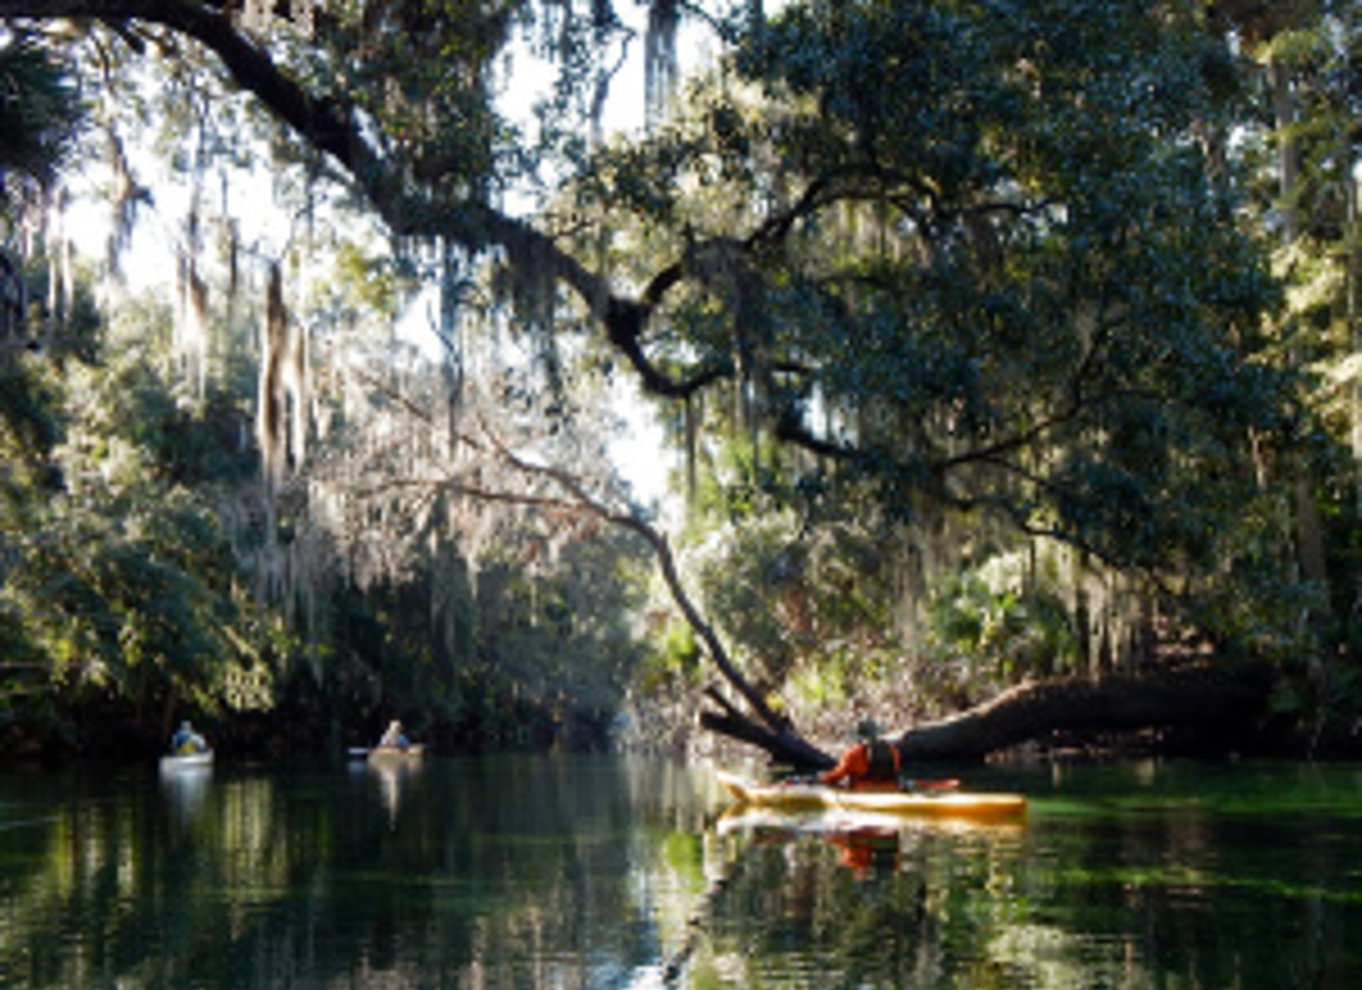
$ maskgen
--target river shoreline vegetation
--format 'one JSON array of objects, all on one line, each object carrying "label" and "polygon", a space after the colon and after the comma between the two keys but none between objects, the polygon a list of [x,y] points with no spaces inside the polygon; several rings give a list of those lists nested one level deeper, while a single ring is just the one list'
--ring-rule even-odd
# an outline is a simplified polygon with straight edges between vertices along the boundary
[{"label": "river shoreline vegetation", "polygon": [[[885,0],[730,4],[556,0],[0,0],[0,228],[0,762],[144,760],[188,717],[227,754],[320,757],[371,741],[393,716],[439,751],[727,747],[731,738],[810,762],[868,715],[943,756],[994,746],[927,731],[960,711],[1019,712],[994,748],[1110,745],[1356,759],[1362,752],[1362,16],[1356,3]],[[666,503],[643,505],[610,457],[625,392],[637,389],[674,458]],[[646,119],[612,131],[601,116],[634,50],[645,51]],[[526,120],[500,109],[531,56],[554,73]],[[714,56],[682,79],[677,44],[702,31]],[[75,248],[94,215],[109,233],[95,256]]]}]

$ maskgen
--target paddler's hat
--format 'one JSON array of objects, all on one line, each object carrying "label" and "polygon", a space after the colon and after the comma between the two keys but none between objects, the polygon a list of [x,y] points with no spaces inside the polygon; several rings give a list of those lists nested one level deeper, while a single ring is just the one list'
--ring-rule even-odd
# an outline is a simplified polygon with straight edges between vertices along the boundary
[{"label": "paddler's hat", "polygon": [[879,737],[882,733],[882,728],[875,720],[867,718],[861,720],[857,723],[855,735],[858,740],[865,741],[870,741]]}]

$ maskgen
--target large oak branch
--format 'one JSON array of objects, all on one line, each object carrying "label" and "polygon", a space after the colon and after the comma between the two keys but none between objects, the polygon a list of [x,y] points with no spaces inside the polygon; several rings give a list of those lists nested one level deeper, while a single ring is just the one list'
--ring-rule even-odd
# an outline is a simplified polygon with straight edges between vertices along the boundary
[{"label": "large oak branch", "polygon": [[488,431],[485,436],[500,458],[524,474],[547,478],[565,492],[579,509],[614,525],[627,529],[643,539],[652,551],[673,600],[680,609],[688,625],[703,644],[712,662],[729,685],[740,694],[758,720],[751,720],[726,703],[714,689],[709,692],[710,698],[720,704],[734,723],[752,734],[747,740],[791,761],[803,764],[826,762],[827,755],[800,736],[788,720],[773,710],[757,688],[739,671],[713,627],[707,622],[686,590],[666,536],[631,509],[613,508],[587,491],[579,479],[564,470],[548,465],[529,462],[514,453]]},{"label": "large oak branch", "polygon": [[[1257,728],[1264,715],[1273,680],[1269,666],[1227,665],[1174,669],[1143,676],[1108,676],[1100,679],[1066,678],[1023,684],[960,714],[909,729],[894,738],[908,766],[915,762],[976,760],[1028,742],[1049,743],[1057,733],[1099,736],[1153,729],[1193,730],[1215,735],[1229,748]],[[701,727],[763,750],[776,762],[788,763],[802,769],[823,769],[833,762],[827,755],[790,749],[783,738],[727,707],[723,712],[702,713]]]},{"label": "large oak branch", "polygon": [[1174,669],[1144,676],[1109,676],[1098,679],[1057,679],[1021,685],[958,715],[908,730],[898,739],[906,760],[974,759],[1030,741],[1045,741],[1056,732],[1119,733],[1153,728],[1221,731],[1228,739],[1240,730],[1249,729],[1262,717],[1273,679],[1267,666],[1225,664]]},{"label": "large oak branch", "polygon": [[476,252],[494,245],[504,250],[513,263],[527,270],[550,271],[570,287],[605,328],[608,339],[629,361],[647,392],[681,398],[732,372],[725,366],[703,366],[687,374],[670,375],[649,358],[643,346],[643,333],[654,309],[685,272],[679,262],[662,269],[638,300],[614,292],[606,276],[585,266],[543,231],[482,201],[430,183],[414,183],[406,171],[407,162],[381,154],[369,138],[373,122],[360,118],[343,94],[312,91],[278,64],[267,47],[258,44],[224,5],[190,0],[0,0],[0,19],[7,22],[94,21],[121,28],[132,21],[159,26],[196,40],[217,56],[235,84],[256,96],[275,117],[316,150],[330,156],[361,190],[396,236],[444,237]]}]

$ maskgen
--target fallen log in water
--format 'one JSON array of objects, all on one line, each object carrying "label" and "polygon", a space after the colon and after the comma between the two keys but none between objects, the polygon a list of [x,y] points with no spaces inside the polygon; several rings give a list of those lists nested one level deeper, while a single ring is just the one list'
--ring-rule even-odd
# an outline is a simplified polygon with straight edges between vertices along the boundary
[{"label": "fallen log in water", "polygon": [[[892,736],[907,760],[973,760],[1029,742],[1047,742],[1055,733],[1124,733],[1147,729],[1190,729],[1218,735],[1230,746],[1262,720],[1274,678],[1268,665],[1222,664],[1174,668],[1140,676],[1116,675],[1051,679],[1019,685],[984,703],[953,716],[913,727]],[[727,706],[721,712],[703,711],[700,716],[701,727],[764,749],[775,761],[810,770],[830,766],[832,759],[789,728],[778,733]]]}]

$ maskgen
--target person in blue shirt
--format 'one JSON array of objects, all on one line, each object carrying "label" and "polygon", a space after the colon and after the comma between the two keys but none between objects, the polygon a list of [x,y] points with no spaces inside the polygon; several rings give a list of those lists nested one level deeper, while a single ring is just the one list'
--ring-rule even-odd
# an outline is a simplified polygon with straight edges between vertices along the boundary
[{"label": "person in blue shirt", "polygon": [[409,749],[410,741],[406,735],[400,721],[394,719],[390,724],[378,743],[378,748],[394,748],[404,750]]},{"label": "person in blue shirt", "polygon": [[187,754],[207,751],[208,746],[203,736],[194,730],[190,721],[185,719],[172,737],[170,747],[172,752],[178,754]]}]

